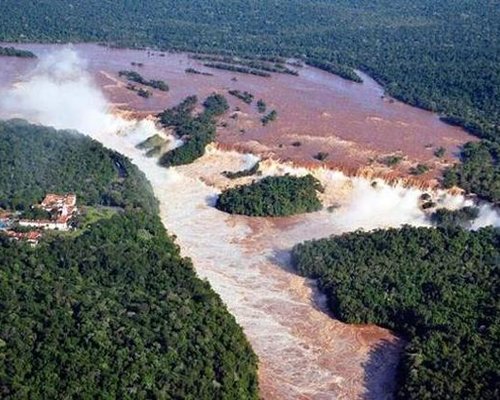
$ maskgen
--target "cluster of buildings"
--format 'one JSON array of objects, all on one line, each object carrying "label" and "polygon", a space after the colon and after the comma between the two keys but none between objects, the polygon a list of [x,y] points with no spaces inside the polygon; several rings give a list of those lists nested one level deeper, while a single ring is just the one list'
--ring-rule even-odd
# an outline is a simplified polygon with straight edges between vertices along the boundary
[{"label": "cluster of buildings", "polygon": [[[15,240],[23,240],[36,245],[42,236],[42,231],[46,229],[55,230],[66,231],[70,229],[70,222],[77,211],[76,202],[76,195],[72,194],[66,194],[62,195],[56,194],[47,194],[40,204],[31,207],[36,208],[46,211],[49,218],[45,219],[23,219],[19,213],[7,213],[9,212],[0,213],[0,230],[10,237]],[[14,229],[17,227],[22,227],[26,229]]]},{"label": "cluster of buildings", "polygon": [[39,241],[42,236],[42,233],[38,231],[20,232],[13,231],[11,230],[7,230],[6,232],[7,236],[14,240],[20,240],[25,241],[33,245],[37,245]]}]

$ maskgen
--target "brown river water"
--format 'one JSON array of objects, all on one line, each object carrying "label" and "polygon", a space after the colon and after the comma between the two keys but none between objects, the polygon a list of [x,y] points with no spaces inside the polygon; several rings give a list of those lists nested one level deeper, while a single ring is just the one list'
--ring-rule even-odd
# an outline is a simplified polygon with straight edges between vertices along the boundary
[{"label": "brown river water", "polygon": [[[366,76],[364,85],[355,84],[312,68],[300,68],[300,76],[276,75],[268,79],[215,70],[213,77],[186,75],[186,67],[204,68],[183,54],[150,55],[147,51],[120,50],[85,44],[73,46],[73,51],[58,54],[35,69],[37,61],[0,57],[0,91],[5,102],[0,101],[0,117],[20,117],[59,128],[77,129],[131,158],[148,177],[160,202],[161,217],[168,230],[176,235],[183,254],[192,258],[199,276],[208,280],[243,328],[259,358],[260,397],[267,399],[389,399],[393,390],[395,372],[403,342],[386,330],[373,325],[359,326],[343,324],[328,313],[314,281],[297,276],[290,265],[290,248],[301,241],[361,229],[395,226],[403,224],[428,225],[425,213],[418,206],[421,190],[400,185],[389,185],[380,180],[377,185],[362,177],[348,176],[341,172],[353,168],[369,168],[369,158],[401,151],[413,162],[433,160],[432,150],[424,145],[443,146],[448,150],[446,161],[460,144],[471,139],[462,130],[442,124],[435,115],[381,98],[382,90]],[[237,120],[228,119],[228,127],[218,129],[218,146],[210,146],[206,155],[190,165],[167,169],[159,167],[154,159],[145,157],[134,145],[156,133],[169,137],[167,132],[159,131],[151,119],[124,118],[117,110],[129,110],[137,118],[176,104],[188,95],[196,94],[201,98],[215,91],[222,93],[233,88],[249,91],[279,112],[278,120],[265,128],[259,126],[257,110],[228,95],[232,107],[240,107],[242,112]],[[335,205],[335,209],[287,218],[252,218],[225,214],[213,208],[214,200],[221,189],[249,180],[231,181],[221,175],[221,171],[248,168],[258,157],[273,155],[273,159],[262,162],[263,175],[314,173],[327,188],[322,198],[324,206]],[[125,82],[117,78],[117,71],[130,68],[131,61],[145,63],[139,72],[148,79],[164,79],[172,88],[167,94],[156,91],[151,99],[144,100],[124,88]],[[432,195],[440,204],[457,207],[467,204],[468,199],[433,190]],[[43,60],[63,46],[30,44],[16,46],[32,50]],[[306,169],[312,166],[322,166],[310,157],[319,151],[329,151],[329,168]],[[498,218],[494,211],[485,208],[485,217]],[[303,145],[295,147],[289,143],[300,140]]]},{"label": "brown river water", "polygon": [[[233,148],[311,166],[323,165],[353,174],[377,175],[387,179],[407,176],[408,169],[418,163],[426,163],[432,170],[421,178],[432,185],[436,183],[434,179],[445,166],[455,161],[458,147],[464,143],[475,139],[459,128],[443,124],[436,115],[387,98],[383,98],[383,89],[367,75],[359,73],[364,80],[363,84],[354,83],[317,69],[309,67],[295,68],[301,75],[274,74],[269,78],[206,68],[198,61],[190,58],[185,54],[109,48],[91,44],[81,44],[73,46],[87,62],[87,68],[116,108],[150,113],[159,111],[176,104],[189,95],[196,94],[201,100],[213,92],[225,93],[233,110],[238,107],[237,118],[226,118],[227,127],[219,127],[217,141],[224,148]],[[154,96],[146,100],[126,89],[126,82],[118,77],[118,71],[132,68],[148,79],[161,79],[168,83],[171,89],[168,93],[154,91]],[[34,61],[4,57],[0,74],[0,85],[30,69]],[[261,114],[257,113],[255,103],[257,99],[264,99],[269,110],[276,109],[279,118],[265,127],[260,122]],[[253,93],[255,100],[251,106],[226,93],[230,88]],[[60,45],[16,45],[42,56],[56,49]],[[403,155],[404,160],[391,170],[378,161],[389,155]],[[185,74],[185,69],[191,67],[215,76]],[[439,159],[433,155],[438,146],[446,149],[445,157]],[[329,153],[328,158],[322,162],[313,158],[319,152]],[[144,67],[132,67],[131,62],[142,63]],[[298,141],[301,146],[293,146]]]}]

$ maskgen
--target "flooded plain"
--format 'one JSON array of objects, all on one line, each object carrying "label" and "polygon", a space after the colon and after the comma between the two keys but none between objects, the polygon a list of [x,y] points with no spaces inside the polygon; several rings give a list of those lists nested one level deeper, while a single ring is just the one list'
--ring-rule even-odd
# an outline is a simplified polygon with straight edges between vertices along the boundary
[{"label": "flooded plain", "polygon": [[[335,75],[307,66],[288,66],[300,75],[274,74],[268,78],[204,67],[202,62],[181,53],[163,53],[143,50],[116,49],[90,44],[77,44],[72,47],[86,60],[86,67],[112,104],[118,109],[148,114],[154,113],[177,104],[189,95],[197,94],[200,100],[214,92],[225,94],[230,103],[233,113],[218,130],[217,142],[224,148],[251,152],[309,166],[323,165],[353,174],[374,175],[390,179],[408,175],[409,168],[423,162],[431,169],[422,179],[431,184],[437,184],[434,179],[445,166],[455,161],[459,146],[468,141],[476,140],[461,129],[443,124],[435,114],[412,107],[384,96],[384,90],[367,75],[359,72],[364,82],[360,84],[345,80]],[[119,70],[135,70],[148,79],[162,79],[171,87],[168,93],[155,90],[152,98],[144,99],[127,89],[125,80],[118,77]],[[0,75],[0,88],[12,79],[29,71],[36,61],[3,57]],[[256,99],[264,99],[268,110],[277,110],[278,119],[264,127],[261,122],[262,115],[256,111]],[[25,44],[17,46],[43,56],[61,47],[60,45]],[[232,89],[247,91],[254,95],[254,102],[250,105],[226,93]],[[391,155],[403,158],[399,164],[390,168],[382,161]],[[214,76],[186,74],[187,67],[209,73]],[[446,150],[443,158],[437,158],[433,154],[440,146]],[[319,161],[313,157],[321,152],[329,154],[325,160]]]},{"label": "flooded plain", "polygon": [[[332,139],[332,150],[364,167],[365,152],[390,152],[408,142],[405,148],[416,160],[428,155],[428,149],[423,150],[414,144],[427,142],[416,136],[420,134],[452,152],[469,137],[461,130],[441,124],[434,115],[380,99],[380,89],[368,79],[366,85],[358,85],[310,68],[301,69],[300,77],[277,75],[267,79],[243,75],[232,81],[233,73],[213,71],[214,77],[185,76],[184,69],[191,65],[201,66],[183,54],[151,55],[144,51],[115,50],[93,45],[76,45],[74,49],[53,53],[59,46],[25,45],[42,57],[39,64],[32,60],[0,60],[1,117],[23,117],[31,121],[60,128],[76,129],[129,157],[147,175],[160,202],[161,218],[170,233],[175,234],[183,255],[191,257],[200,277],[207,279],[243,328],[259,358],[259,378],[262,399],[386,399],[391,397],[399,355],[404,343],[390,332],[376,326],[358,326],[343,324],[328,312],[314,282],[296,275],[290,264],[290,250],[295,243],[355,230],[411,224],[420,226],[429,224],[426,214],[418,207],[422,190],[347,175],[340,171],[327,168],[306,169],[311,165],[310,151],[324,150],[324,143]],[[251,91],[279,111],[279,120],[264,129],[257,125],[243,134],[230,126],[219,130],[218,145],[210,146],[205,156],[186,166],[164,169],[152,158],[148,158],[134,146],[155,133],[169,135],[157,128],[152,119],[126,118],[117,109],[133,110],[136,117],[174,105],[188,95],[197,94],[200,98],[215,91],[222,92],[232,87]],[[249,177],[231,182],[221,172],[241,170],[270,153],[274,158],[261,161],[263,176],[289,173],[300,175],[312,172],[326,187],[322,200],[325,206],[323,211],[287,218],[254,218],[224,214],[213,207],[217,195],[223,188],[243,182]],[[155,91],[153,98],[144,101],[124,88],[125,83],[116,77],[117,71],[126,68],[132,62],[144,62],[141,72],[147,79],[165,79],[172,88],[166,95]],[[470,204],[470,200],[433,190],[434,201],[454,208]],[[497,212],[486,206],[481,211],[482,224],[498,219]],[[273,145],[295,139],[297,134],[304,144],[293,149]],[[336,140],[348,142],[351,149],[361,149],[359,154],[339,151]],[[386,139],[377,142],[372,135],[394,135],[394,141]],[[254,123],[259,117],[255,111],[242,118]],[[323,107],[334,115],[331,120],[322,117]],[[236,98],[230,103],[244,108]],[[404,131],[411,139],[398,137]],[[296,163],[276,161],[286,158]],[[253,150],[253,156],[240,151]],[[400,123],[409,124],[406,132]]]}]

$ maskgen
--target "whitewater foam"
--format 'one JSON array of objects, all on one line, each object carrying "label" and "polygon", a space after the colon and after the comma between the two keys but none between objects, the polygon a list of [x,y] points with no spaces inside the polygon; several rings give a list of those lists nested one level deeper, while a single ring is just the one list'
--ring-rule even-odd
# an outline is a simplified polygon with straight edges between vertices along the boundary
[{"label": "whitewater foam", "polygon": [[[373,398],[385,398],[392,388],[401,343],[385,330],[373,326],[359,327],[345,325],[334,319],[318,306],[316,288],[312,282],[297,276],[290,271],[288,252],[293,245],[302,241],[360,229],[395,227],[405,224],[420,226],[430,225],[427,213],[420,206],[421,190],[358,178],[350,178],[339,172],[322,169],[310,170],[264,159],[260,164],[262,176],[286,174],[302,175],[313,173],[326,188],[322,198],[326,208],[319,212],[282,219],[251,218],[224,214],[213,207],[214,198],[225,188],[250,181],[256,177],[229,180],[222,175],[222,171],[236,171],[252,167],[260,159],[254,155],[219,150],[212,146],[207,149],[207,154],[190,165],[167,169],[161,168],[154,159],[146,157],[135,145],[158,132],[166,138],[168,133],[159,129],[153,120],[126,120],[113,114],[103,94],[85,71],[85,64],[73,50],[67,49],[43,59],[32,73],[5,93],[0,103],[0,114],[4,117],[22,117],[36,123],[83,132],[111,148],[129,157],[148,177],[160,202],[161,218],[168,230],[176,235],[183,254],[192,258],[199,276],[208,280],[244,329],[260,359],[260,380],[262,395],[267,398],[359,398],[368,388]],[[440,207],[459,208],[474,202],[461,196],[453,196],[444,191],[433,191],[432,196]],[[489,204],[480,204],[480,217],[474,222],[474,228],[489,224],[500,225],[500,215]],[[390,343],[382,362],[372,371],[367,366],[374,347],[382,342]]]}]

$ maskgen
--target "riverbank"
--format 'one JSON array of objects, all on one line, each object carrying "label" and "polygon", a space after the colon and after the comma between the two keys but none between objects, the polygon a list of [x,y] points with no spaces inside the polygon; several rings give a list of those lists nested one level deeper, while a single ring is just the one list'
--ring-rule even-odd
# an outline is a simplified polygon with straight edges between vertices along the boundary
[{"label": "riverbank", "polygon": [[[418,205],[422,190],[378,181],[374,186],[371,179],[353,178],[332,169],[310,169],[274,161],[263,162],[263,174],[273,175],[286,173],[303,174],[312,172],[327,186],[323,202],[326,208],[320,212],[279,219],[254,218],[228,215],[213,208],[215,198],[223,187],[236,184],[223,176],[222,171],[237,171],[248,166],[248,155],[210,147],[205,155],[190,165],[167,169],[160,167],[154,158],[147,158],[136,145],[159,131],[151,119],[138,120],[124,119],[112,112],[113,107],[106,99],[106,89],[94,81],[94,72],[87,73],[85,62],[71,50],[49,55],[37,67],[33,66],[20,75],[6,66],[6,71],[15,72],[5,89],[1,112],[3,117],[23,117],[34,122],[52,126],[79,130],[131,159],[146,174],[160,203],[161,219],[171,234],[175,234],[183,255],[192,257],[198,276],[207,279],[243,328],[260,360],[259,377],[262,397],[266,399],[354,399],[358,398],[385,399],[391,393],[402,342],[387,331],[375,326],[356,326],[343,324],[327,313],[313,281],[299,277],[290,269],[289,252],[293,245],[302,241],[360,229],[406,225],[430,225],[426,215]],[[435,191],[433,195],[440,204],[456,208],[469,203],[463,197]],[[482,224],[498,217],[494,210],[484,208]]]},{"label": "riverbank", "polygon": [[[186,97],[195,94],[201,99],[215,92],[226,94],[232,111],[218,126],[217,143],[221,148],[249,152],[306,167],[324,167],[339,170],[353,176],[378,177],[388,180],[407,179],[409,184],[437,188],[439,176],[445,168],[458,161],[459,149],[465,142],[478,140],[459,128],[443,123],[436,114],[407,105],[385,96],[384,91],[373,79],[359,71],[364,83],[358,84],[309,66],[295,67],[299,75],[273,74],[268,78],[228,71],[211,69],[204,66],[203,61],[194,59],[185,53],[167,53],[145,50],[118,49],[92,44],[76,44],[71,47],[86,61],[86,68],[111,104],[114,110],[130,118],[142,118],[177,104]],[[134,69],[148,79],[162,79],[171,87],[169,92],[153,91],[152,97],[146,99],[127,89],[127,82],[119,77],[120,70]],[[0,87],[5,87],[34,68],[35,62],[19,59],[8,59],[3,63]],[[19,48],[29,50],[42,57],[65,46],[55,44],[16,44]],[[263,99],[268,110],[277,110],[277,119],[265,126],[261,123],[262,114],[255,107],[258,99]],[[227,95],[230,89],[254,95],[252,104],[248,104],[233,96]],[[428,171],[416,176],[410,172],[420,164],[428,167]],[[211,74],[210,76],[185,73],[188,68]],[[439,150],[444,153],[438,157]]]}]

